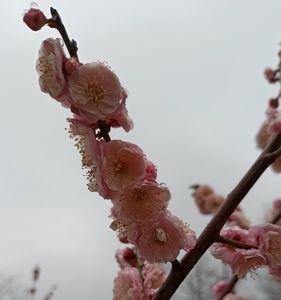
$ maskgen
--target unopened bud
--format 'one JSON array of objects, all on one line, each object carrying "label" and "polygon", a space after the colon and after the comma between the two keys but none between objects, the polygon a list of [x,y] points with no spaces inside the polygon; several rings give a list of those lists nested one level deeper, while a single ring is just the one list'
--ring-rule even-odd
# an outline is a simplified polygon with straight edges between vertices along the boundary
[{"label": "unopened bud", "polygon": [[34,8],[30,8],[24,15],[23,20],[26,24],[31,30],[36,31],[40,30],[44,25],[48,24],[48,20],[44,14],[40,9]]}]

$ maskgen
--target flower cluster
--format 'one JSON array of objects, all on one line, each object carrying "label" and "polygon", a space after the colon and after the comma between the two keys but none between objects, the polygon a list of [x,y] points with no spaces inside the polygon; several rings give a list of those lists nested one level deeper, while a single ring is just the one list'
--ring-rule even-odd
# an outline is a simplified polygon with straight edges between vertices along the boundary
[{"label": "flower cluster", "polygon": [[123,127],[126,131],[130,131],[133,127],[133,121],[129,118],[126,106],[127,93],[121,84],[117,76],[106,63],[100,62],[89,63],[84,65],[79,62],[77,58],[67,58],[62,47],[62,40],[50,38],[42,42],[36,66],[37,71],[39,75],[39,84],[42,92],[47,93],[65,107],[70,108],[76,117],[83,120],[89,126],[94,129],[98,128],[98,121],[103,119],[109,127]]},{"label": "flower cluster", "polygon": [[129,300],[133,299],[140,300],[152,300],[157,291],[164,281],[165,277],[165,271],[160,264],[150,264],[139,256],[136,248],[126,248],[117,251],[115,256],[119,265],[121,269],[118,273],[114,281],[113,296],[113,300]]},{"label": "flower cluster", "polygon": [[[216,194],[214,190],[211,186],[207,185],[198,185],[200,184],[191,186],[193,190],[192,195],[197,206],[200,212],[201,213],[207,215],[211,214],[211,215],[215,214],[225,200],[223,196]],[[250,222],[245,215],[241,207],[237,207],[230,217],[228,221],[228,225],[237,225],[247,230],[250,226]]]},{"label": "flower cluster", "polygon": [[233,226],[224,228],[221,232],[222,237],[252,246],[252,249],[242,249],[234,247],[228,244],[218,243],[213,244],[210,250],[212,255],[218,259],[222,260],[223,263],[230,266],[233,273],[239,277],[243,278],[247,272],[251,271],[263,266],[267,266],[270,268],[270,272],[274,272],[276,277],[280,276],[281,258],[281,227],[277,225],[267,223],[262,225],[253,226],[248,230]]},{"label": "flower cluster", "polygon": [[[60,39],[49,38],[42,42],[36,66],[39,77],[39,84],[42,92],[47,93],[66,108],[70,109],[74,116],[68,119],[70,126],[70,135],[75,141],[82,158],[82,164],[86,171],[89,190],[100,194],[103,198],[111,200],[113,205],[111,213],[113,220],[111,228],[117,231],[121,241],[129,242],[137,247],[143,257],[150,262],[167,262],[175,260],[181,249],[188,251],[195,246],[195,234],[179,219],[171,214],[167,209],[171,196],[167,186],[156,181],[157,173],[156,167],[146,157],[141,148],[132,143],[120,140],[111,140],[103,135],[101,123],[108,133],[111,127],[121,127],[128,132],[133,128],[133,123],[129,116],[126,107],[126,101],[128,94],[121,84],[117,76],[105,62],[95,62],[83,64],[75,57],[67,57],[64,52],[62,43]],[[34,30],[40,29],[44,25],[42,12],[30,9],[24,17],[24,21]],[[51,19],[47,21],[49,26],[55,26]]]}]

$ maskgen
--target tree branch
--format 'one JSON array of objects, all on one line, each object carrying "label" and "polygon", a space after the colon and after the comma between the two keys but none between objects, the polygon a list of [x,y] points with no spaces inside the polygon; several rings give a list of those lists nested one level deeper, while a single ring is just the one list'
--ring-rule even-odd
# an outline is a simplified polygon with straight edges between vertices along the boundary
[{"label": "tree branch", "polygon": [[229,245],[237,248],[249,250],[250,249],[258,249],[258,247],[256,246],[251,245],[244,243],[229,239],[222,237],[224,236],[220,236],[218,237],[216,242],[227,244]]},{"label": "tree branch", "polygon": [[234,275],[230,281],[227,287],[226,289],[225,287],[225,289],[221,295],[218,300],[223,300],[224,297],[228,294],[232,292],[236,284],[239,280],[239,277],[235,275]]},{"label": "tree branch", "polygon": [[61,18],[57,10],[51,7],[50,10],[52,17],[52,24],[51,22],[50,26],[57,29],[61,35],[62,39],[63,39],[66,46],[71,57],[73,57],[78,58],[77,53],[78,50],[76,41],[73,40],[71,41],[66,30]]},{"label": "tree branch", "polygon": [[277,150],[281,145],[281,133],[272,138],[272,139],[258,158],[242,179],[229,195],[224,203],[199,237],[195,247],[184,256],[180,262],[181,268],[180,276],[174,276],[171,271],[166,280],[155,296],[153,300],[166,300],[170,299],[180,285],[193,268],[198,261],[212,244],[216,241],[219,236],[220,231],[230,216],[266,169],[273,163],[276,157],[268,156],[267,155]]}]

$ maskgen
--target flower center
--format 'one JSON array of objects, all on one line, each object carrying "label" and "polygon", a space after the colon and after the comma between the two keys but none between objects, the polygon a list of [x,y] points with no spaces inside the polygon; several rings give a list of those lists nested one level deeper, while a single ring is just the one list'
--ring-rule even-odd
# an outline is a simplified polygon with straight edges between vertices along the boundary
[{"label": "flower center", "polygon": [[270,247],[271,251],[278,252],[280,251],[281,247],[281,237],[274,237],[276,238],[272,238],[270,241]]},{"label": "flower center", "polygon": [[39,58],[38,65],[38,70],[42,77],[43,77],[45,81],[51,81],[53,78],[53,68],[52,64],[48,61],[47,57],[43,56]]},{"label": "flower center", "polygon": [[86,98],[95,103],[101,102],[104,98],[105,94],[105,90],[103,86],[98,83],[98,82],[94,80],[94,81],[91,82],[86,84],[85,89],[85,94]]},{"label": "flower center", "polygon": [[154,231],[154,238],[158,241],[162,243],[165,243],[167,240],[167,236],[163,228],[156,228]]},{"label": "flower center", "polygon": [[119,161],[116,161],[114,165],[114,171],[116,172],[120,172],[124,167],[123,163]]},{"label": "flower center", "polygon": [[141,190],[137,190],[136,193],[136,200],[139,201],[137,200],[143,201],[145,199],[146,195],[145,191]]}]

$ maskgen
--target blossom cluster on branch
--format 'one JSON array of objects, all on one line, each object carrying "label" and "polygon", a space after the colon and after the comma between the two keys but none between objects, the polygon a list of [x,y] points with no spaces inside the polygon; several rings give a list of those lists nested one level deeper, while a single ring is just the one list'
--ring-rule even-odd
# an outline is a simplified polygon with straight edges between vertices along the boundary
[{"label": "blossom cluster on branch", "polygon": [[123,249],[117,250],[115,256],[118,263],[121,269],[118,273],[114,281],[113,296],[114,300],[126,299],[145,300],[149,300],[153,298],[157,290],[163,283],[165,279],[165,271],[161,265],[157,263],[151,264],[144,260],[140,257],[136,248],[128,247]]},{"label": "blossom cluster on branch", "polygon": [[[265,224],[250,227],[250,222],[243,213],[242,209],[238,206],[234,212],[230,217],[228,222],[219,234],[224,238],[223,243],[215,243],[210,247],[211,254],[225,264],[230,266],[234,275],[243,278],[248,272],[264,266],[269,266],[270,273],[281,279],[281,228],[278,224]],[[192,186],[194,190],[192,194],[200,212],[204,214],[211,214],[215,213],[224,200],[222,196],[215,194],[214,189],[207,185],[196,185]],[[281,211],[280,200],[274,201],[272,209],[266,214],[266,221],[271,222]],[[238,243],[247,244],[249,249],[240,249]],[[230,240],[238,242],[231,245],[226,242]]]},{"label": "blossom cluster on branch", "polygon": [[[133,122],[130,118],[126,106],[126,101],[128,94],[121,84],[117,76],[106,63],[98,61],[84,64],[80,62],[77,55],[66,56],[61,39],[48,38],[42,42],[36,67],[39,77],[39,84],[42,92],[47,93],[54,99],[73,112],[73,117],[68,119],[70,136],[75,140],[78,149],[82,157],[82,164],[87,174],[89,191],[96,192],[105,199],[111,200],[113,205],[111,212],[112,223],[111,228],[116,231],[120,240],[124,243],[131,243],[137,247],[140,258],[150,263],[164,263],[174,261],[182,249],[188,251],[193,248],[196,242],[195,233],[185,224],[167,209],[171,196],[168,188],[157,181],[157,170],[153,163],[149,161],[140,147],[132,143],[120,140],[111,140],[108,133],[112,127],[121,127],[128,132],[133,128]],[[32,29],[36,31],[46,25],[57,29],[61,27],[58,17],[47,19],[39,9],[32,8],[24,16],[25,23]],[[117,283],[123,278],[134,278],[134,282],[138,281],[144,273],[148,272],[149,267],[145,266],[141,275],[134,269],[124,269],[118,276]]]},{"label": "blossom cluster on branch", "polygon": [[[42,92],[46,93],[72,112],[73,116],[68,118],[70,135],[74,140],[82,159],[82,165],[87,174],[89,190],[112,202],[112,207],[110,216],[113,220],[110,227],[116,232],[121,242],[133,244],[133,248],[128,247],[116,253],[116,258],[121,268],[114,282],[114,299],[134,299],[138,300],[169,299],[203,254],[210,248],[212,255],[230,267],[234,275],[241,278],[259,267],[267,266],[270,272],[277,280],[281,280],[281,253],[280,200],[275,201],[273,207],[267,215],[273,224],[268,223],[261,225],[252,226],[239,204],[258,178],[270,164],[276,172],[281,172],[281,114],[278,109],[281,92],[276,98],[270,99],[266,115],[267,119],[263,124],[256,138],[257,144],[264,152],[233,191],[226,197],[217,194],[211,186],[198,184],[192,186],[194,200],[201,213],[214,216],[197,241],[194,232],[184,223],[167,209],[171,196],[168,187],[157,180],[157,169],[138,145],[123,140],[111,140],[109,133],[112,128],[122,127],[127,133],[133,129],[133,122],[129,116],[126,106],[128,93],[108,64],[100,61],[85,64],[80,61],[77,54],[77,45],[74,40],[70,40],[59,15],[55,9],[51,8],[52,17],[48,19],[39,9],[31,8],[24,16],[23,20],[32,30],[37,31],[46,25],[59,31],[63,39],[48,38],[42,42],[36,67],[39,77],[39,84]],[[248,300],[233,293],[233,286],[225,293],[228,283],[224,282],[213,288],[217,299],[232,300]],[[268,81],[273,84],[280,81],[280,64],[276,70],[266,69],[265,74]],[[164,272],[159,263],[173,262],[171,272],[164,283]],[[187,252],[180,262],[176,259],[182,249]],[[64,44],[68,50],[70,58],[64,53]]]}]

